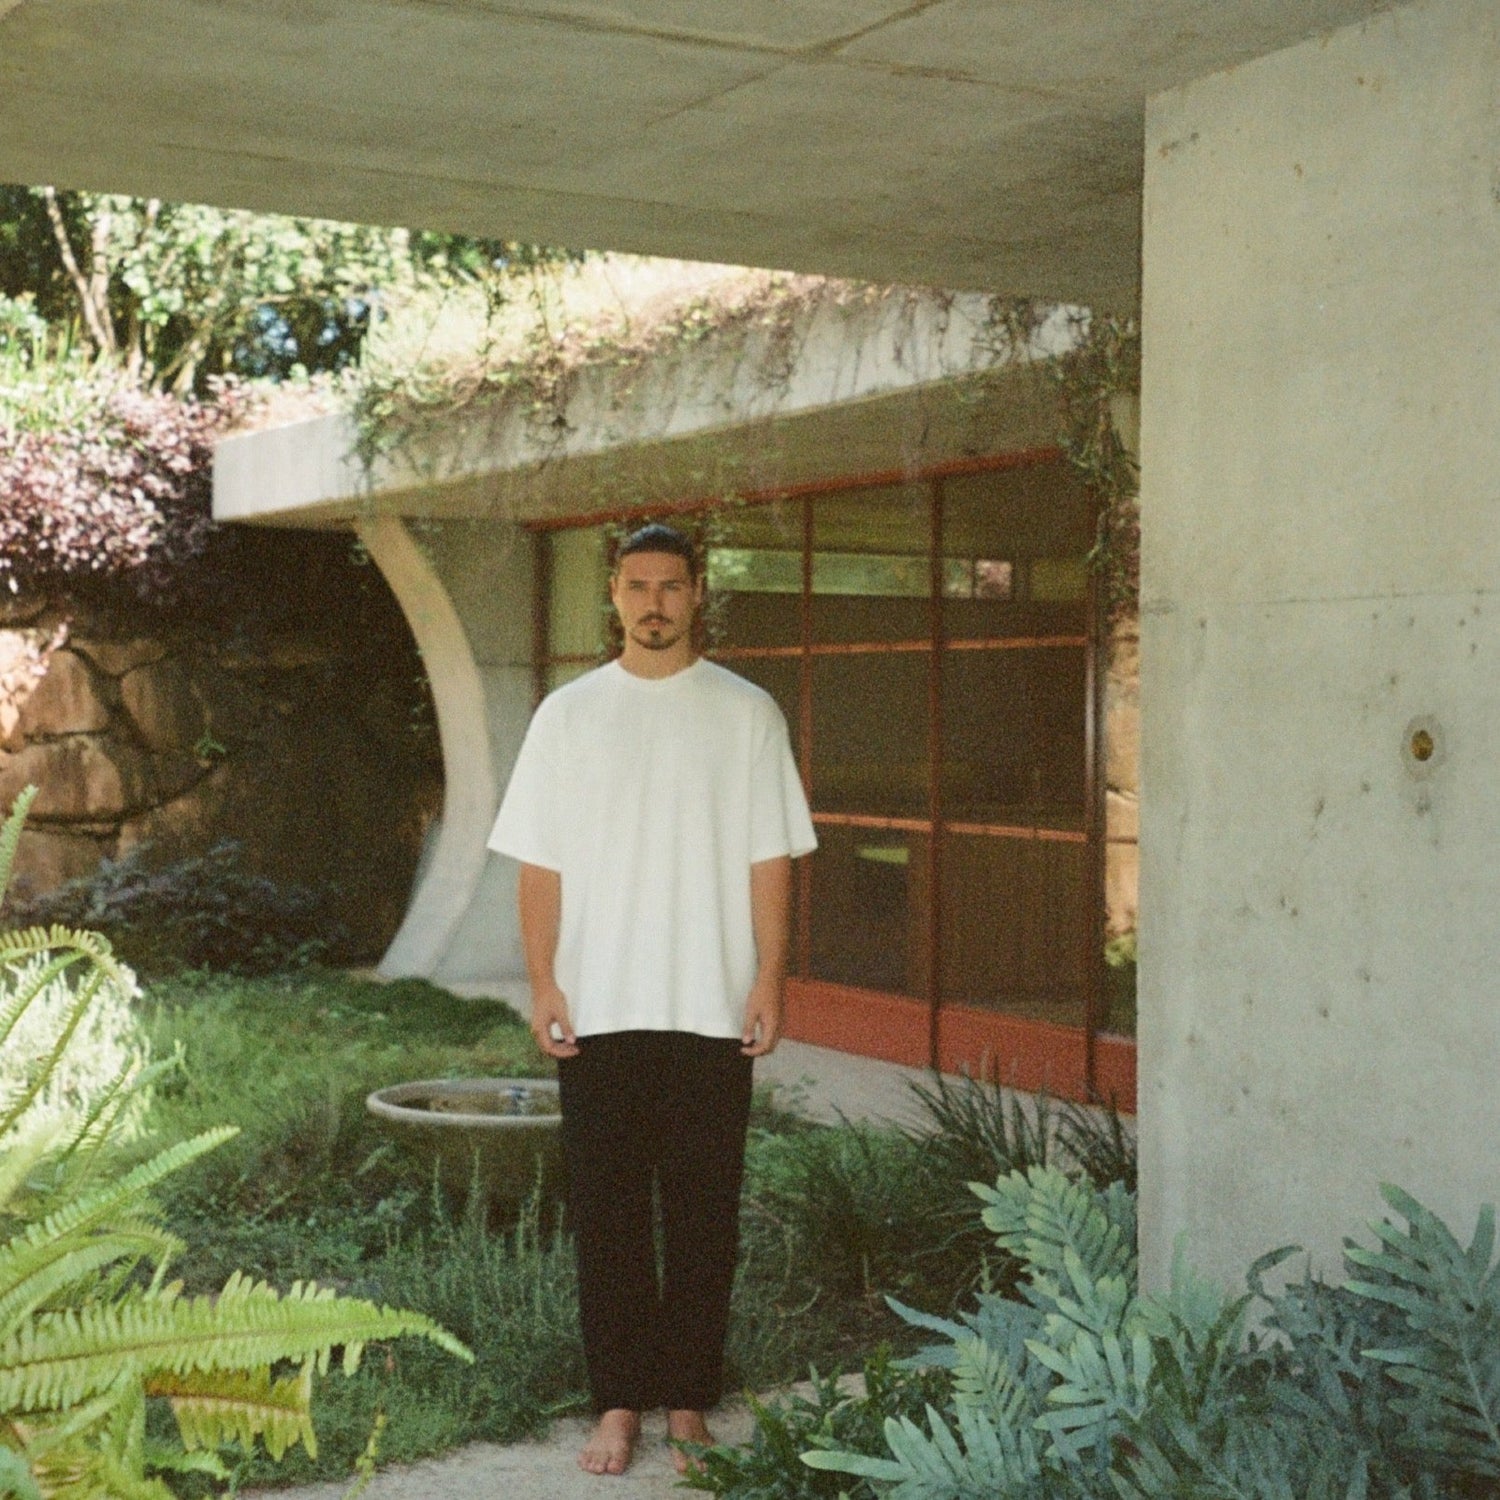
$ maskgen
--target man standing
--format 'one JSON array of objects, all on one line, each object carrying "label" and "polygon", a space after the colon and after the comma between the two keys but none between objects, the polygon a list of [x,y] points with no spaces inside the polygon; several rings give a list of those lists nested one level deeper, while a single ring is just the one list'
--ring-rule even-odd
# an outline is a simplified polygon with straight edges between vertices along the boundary
[{"label": "man standing", "polygon": [[[644,1410],[665,1406],[672,1440],[712,1442],[703,1414],[720,1396],[753,1059],[773,1051],[779,1036],[788,938],[791,862],[817,843],[781,713],[762,690],[697,655],[692,631],[705,587],[691,541],[673,528],[651,524],[630,535],[619,548],[609,593],[625,635],[620,657],[549,695],[532,720],[489,843],[520,861],[519,917],[532,992],[533,1034],[558,1064],[569,1213],[577,1244],[581,1320],[597,1426],[578,1461],[588,1473],[620,1474],[629,1466]],[[658,1285],[652,1190],[660,1202],[663,1271]]]}]

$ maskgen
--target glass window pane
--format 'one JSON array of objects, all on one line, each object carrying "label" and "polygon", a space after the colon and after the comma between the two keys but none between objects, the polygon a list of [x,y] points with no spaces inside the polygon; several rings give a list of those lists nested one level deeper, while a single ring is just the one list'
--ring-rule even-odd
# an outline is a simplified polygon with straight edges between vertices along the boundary
[{"label": "glass window pane", "polygon": [[974,571],[972,590],[947,589],[943,628],[950,639],[966,639],[1083,630],[1087,583],[1086,558],[1094,542],[1097,506],[1065,461],[1060,460],[943,480],[943,548],[946,572],[966,565]]},{"label": "glass window pane", "polygon": [[979,557],[1086,555],[1094,543],[1097,506],[1068,462],[1061,459],[943,479],[944,547],[945,555]]},{"label": "glass window pane", "polygon": [[1029,571],[1029,595],[1032,600],[1043,603],[1085,600],[1087,596],[1089,571],[1086,557],[1041,557],[1032,560]]},{"label": "glass window pane", "polygon": [[815,809],[889,816],[926,816],[929,809],[928,774],[928,652],[819,656],[811,662],[811,688],[813,723],[812,793]]},{"label": "glass window pane", "polygon": [[823,825],[818,828],[820,847],[812,857],[811,931],[811,977],[825,981],[921,997],[927,988],[925,956],[929,916],[925,898],[928,837],[922,834]]},{"label": "glass window pane", "polygon": [[604,527],[590,527],[555,531],[547,536],[550,549],[550,574],[548,612],[549,652],[551,656],[591,655],[603,652],[608,618],[608,562]]},{"label": "glass window pane", "polygon": [[802,588],[802,551],[742,548],[714,547],[708,554],[707,574],[709,587],[720,591],[800,595]]},{"label": "glass window pane", "polygon": [[707,556],[708,606],[713,642],[726,646],[795,645],[801,640],[803,501],[727,508],[714,516]]},{"label": "glass window pane", "polygon": [[1071,1026],[1083,1026],[1091,940],[1088,851],[1085,844],[979,835],[945,834],[941,840],[942,942],[942,993],[944,1000]]},{"label": "glass window pane", "polygon": [[1080,647],[1002,650],[952,650],[943,652],[943,814],[948,821],[981,822],[1078,830],[1083,827],[1085,799],[1085,651]]},{"label": "glass window pane", "polygon": [[930,484],[922,483],[818,496],[812,500],[813,555],[813,640],[832,642],[923,640],[931,638]]}]

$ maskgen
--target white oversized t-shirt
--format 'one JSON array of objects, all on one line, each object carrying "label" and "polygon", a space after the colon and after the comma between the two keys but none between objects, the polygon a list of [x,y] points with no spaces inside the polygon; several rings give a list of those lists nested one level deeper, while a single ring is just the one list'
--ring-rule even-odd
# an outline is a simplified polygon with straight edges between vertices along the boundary
[{"label": "white oversized t-shirt", "polygon": [[554,973],[579,1036],[625,1030],[677,1030],[724,1038],[741,1036],[745,1002],[757,970],[748,879],[752,862],[809,853],[817,843],[781,712],[768,693],[703,658],[663,680],[637,677],[614,661],[549,694],[532,720],[489,840],[490,849],[561,873],[561,924]]}]

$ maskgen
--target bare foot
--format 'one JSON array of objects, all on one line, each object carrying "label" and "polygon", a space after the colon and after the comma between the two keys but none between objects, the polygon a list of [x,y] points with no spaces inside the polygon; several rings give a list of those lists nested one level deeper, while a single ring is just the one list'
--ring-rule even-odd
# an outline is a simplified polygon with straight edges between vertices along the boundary
[{"label": "bare foot", "polygon": [[640,1432],[640,1414],[629,1409],[609,1409],[602,1414],[592,1435],[578,1456],[578,1466],[586,1472],[597,1475],[621,1475],[629,1467]]},{"label": "bare foot", "polygon": [[703,1411],[682,1409],[668,1411],[668,1439],[674,1445],[673,1456],[675,1467],[679,1473],[686,1474],[690,1468],[696,1469],[701,1466],[696,1457],[686,1452],[678,1444],[713,1446],[716,1441],[706,1423]]}]

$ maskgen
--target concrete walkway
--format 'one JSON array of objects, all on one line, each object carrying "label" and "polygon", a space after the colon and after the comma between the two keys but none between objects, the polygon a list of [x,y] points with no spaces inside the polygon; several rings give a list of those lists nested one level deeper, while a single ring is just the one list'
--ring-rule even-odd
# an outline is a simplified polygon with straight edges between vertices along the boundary
[{"label": "concrete walkway", "polygon": [[[664,1416],[648,1417],[633,1467],[623,1476],[591,1476],[577,1469],[576,1456],[593,1424],[581,1418],[558,1419],[543,1440],[504,1446],[487,1443],[474,1443],[437,1459],[380,1470],[363,1493],[363,1500],[663,1500],[684,1495],[666,1443]],[[280,1491],[241,1491],[246,1500],[341,1500],[351,1485],[346,1480]],[[710,1424],[721,1442],[744,1442],[752,1429],[748,1409],[737,1404],[717,1412]]]},{"label": "concrete walkway", "polygon": [[[634,1465],[624,1477],[594,1477],[579,1471],[574,1460],[592,1425],[583,1418],[558,1419],[542,1440],[510,1445],[475,1443],[431,1461],[382,1469],[363,1493],[366,1500],[656,1500],[683,1495],[666,1441],[664,1415],[648,1416]],[[919,1115],[908,1085],[927,1076],[923,1072],[794,1042],[783,1042],[771,1057],[757,1062],[756,1081],[774,1085],[783,1103],[810,1117],[831,1123],[840,1119],[912,1121]],[[753,1426],[749,1412],[741,1403],[728,1403],[711,1417],[710,1426],[722,1443],[746,1441]],[[350,1480],[289,1489],[241,1492],[245,1497],[277,1497],[281,1500],[340,1500],[350,1488]]]}]

